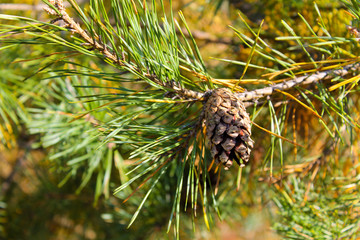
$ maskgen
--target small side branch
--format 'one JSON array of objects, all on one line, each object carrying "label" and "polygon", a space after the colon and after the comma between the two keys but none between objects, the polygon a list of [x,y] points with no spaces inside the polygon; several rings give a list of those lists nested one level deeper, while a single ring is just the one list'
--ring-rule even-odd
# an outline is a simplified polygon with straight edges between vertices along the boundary
[{"label": "small side branch", "polygon": [[305,85],[317,82],[321,80],[327,80],[332,79],[338,76],[342,77],[351,73],[355,72],[360,71],[360,64],[358,61],[357,63],[351,64],[345,66],[341,69],[332,70],[328,70],[300,77],[295,78],[291,80],[281,83],[275,84],[275,85],[247,92],[239,93],[236,95],[243,101],[250,101],[255,100],[271,95],[278,90],[284,91],[300,85]]}]

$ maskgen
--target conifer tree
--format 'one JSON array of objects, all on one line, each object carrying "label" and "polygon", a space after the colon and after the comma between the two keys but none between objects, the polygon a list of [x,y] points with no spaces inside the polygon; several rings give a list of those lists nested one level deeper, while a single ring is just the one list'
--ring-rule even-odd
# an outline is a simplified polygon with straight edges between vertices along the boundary
[{"label": "conifer tree", "polygon": [[[159,225],[163,231],[169,233],[173,229],[175,238],[180,238],[191,227],[196,233],[203,223],[208,229],[215,229],[219,220],[238,219],[243,208],[260,202],[274,218],[272,228],[281,236],[291,239],[347,239],[359,237],[359,119],[359,40],[360,2],[356,0],[334,1],[334,8],[345,7],[341,24],[334,29],[329,19],[323,18],[322,9],[314,2],[311,23],[300,13],[292,24],[283,21],[276,26],[267,25],[266,19],[253,25],[242,13],[238,17],[249,34],[235,27],[231,27],[247,54],[245,59],[218,59],[241,70],[239,76],[222,79],[214,73],[199,46],[182,12],[173,12],[172,2],[160,0],[145,1],[135,0],[91,0],[80,5],[74,0],[44,0],[44,7],[40,18],[0,13],[0,50],[4,60],[0,85],[0,138],[2,150],[18,146],[24,148],[24,156],[32,150],[39,149],[46,153],[47,166],[51,166],[39,179],[50,187],[55,182],[65,192],[76,193],[75,197],[93,195],[92,204],[101,208],[103,222],[111,221],[115,227],[107,233],[109,237],[124,230],[124,224],[132,231],[128,239],[139,238],[154,225]],[[2,184],[0,197],[0,232],[7,237],[6,227],[11,223],[11,214],[6,214],[6,203],[9,196],[6,185]],[[216,14],[225,3],[236,5],[236,1],[212,1]],[[102,227],[93,225],[94,232]],[[14,71],[6,69],[8,63]],[[83,211],[92,211],[88,206]],[[75,214],[82,209],[73,209]]]}]

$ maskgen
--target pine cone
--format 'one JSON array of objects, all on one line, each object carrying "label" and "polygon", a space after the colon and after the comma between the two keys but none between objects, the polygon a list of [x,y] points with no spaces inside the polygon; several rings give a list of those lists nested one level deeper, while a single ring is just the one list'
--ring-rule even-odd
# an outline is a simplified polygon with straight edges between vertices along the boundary
[{"label": "pine cone", "polygon": [[249,160],[251,148],[253,148],[254,141],[250,138],[251,134],[251,122],[244,105],[228,88],[221,88],[219,89],[213,90],[211,94],[204,105],[206,132],[206,137],[209,143],[211,155],[214,157],[217,163],[223,163],[226,170],[232,165],[234,160],[238,163],[240,167],[244,167]]}]

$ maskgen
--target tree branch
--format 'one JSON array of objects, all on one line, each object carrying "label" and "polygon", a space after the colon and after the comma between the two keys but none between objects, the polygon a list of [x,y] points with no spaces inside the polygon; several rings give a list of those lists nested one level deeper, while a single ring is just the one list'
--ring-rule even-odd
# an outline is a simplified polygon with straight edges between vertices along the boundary
[{"label": "tree branch", "polygon": [[360,71],[360,63],[358,62],[344,66],[342,69],[328,70],[324,71],[295,78],[291,80],[271,86],[247,92],[239,93],[236,95],[243,101],[249,101],[254,100],[268,96],[273,94],[277,89],[282,91],[287,90],[300,85],[305,85],[317,82],[321,80],[327,80],[332,79],[338,76],[342,77],[349,74],[353,72]]},{"label": "tree branch", "polygon": [[[102,53],[105,57],[121,67],[125,67],[132,71],[142,73],[142,75],[157,84],[170,90],[187,99],[202,100],[208,96],[211,91],[202,93],[183,88],[172,81],[163,82],[154,74],[143,72],[139,68],[128,63],[121,59],[115,54],[108,50],[108,49],[99,39],[97,35],[95,38],[90,37],[80,26],[80,25],[71,18],[66,11],[62,0],[49,0],[58,10],[60,14],[48,7],[43,8],[51,15],[54,15],[63,20],[72,31],[78,34],[90,45],[95,49]],[[328,80],[338,76],[344,76],[352,72],[360,71],[360,63],[355,63],[344,66],[342,69],[329,70],[318,72],[314,74],[310,74],[303,76],[294,78],[291,80],[280,83],[267,87],[247,92],[237,93],[237,97],[244,102],[250,102],[273,94],[277,90],[284,91],[300,85],[305,85],[317,82],[321,80]]]}]

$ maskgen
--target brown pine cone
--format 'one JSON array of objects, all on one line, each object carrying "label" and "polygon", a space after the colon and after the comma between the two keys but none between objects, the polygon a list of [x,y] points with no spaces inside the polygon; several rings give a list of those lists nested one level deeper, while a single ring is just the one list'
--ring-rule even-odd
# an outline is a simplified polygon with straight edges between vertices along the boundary
[{"label": "brown pine cone", "polygon": [[251,149],[253,147],[254,141],[250,138],[251,134],[251,122],[249,116],[246,111],[244,104],[232,93],[230,89],[225,88],[221,88],[212,91],[211,94],[204,105],[206,132],[206,137],[210,146],[210,151],[216,162],[224,165],[226,170],[232,165],[234,160],[238,163],[240,167],[244,167],[249,160]]}]

